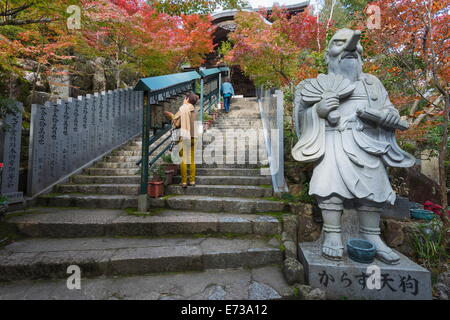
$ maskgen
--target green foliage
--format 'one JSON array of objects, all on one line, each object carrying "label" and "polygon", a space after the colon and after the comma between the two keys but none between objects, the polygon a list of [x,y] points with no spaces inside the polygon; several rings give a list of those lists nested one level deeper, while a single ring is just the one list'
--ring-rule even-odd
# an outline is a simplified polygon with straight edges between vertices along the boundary
[{"label": "green foliage", "polygon": [[160,0],[158,1],[153,1],[155,6],[159,12],[167,13],[171,15],[190,14],[209,14],[221,7],[226,10],[227,9],[240,9],[248,5],[248,2],[245,0]]},{"label": "green foliage", "polygon": [[414,145],[414,144],[407,142],[402,142],[404,143],[400,143],[401,148],[405,151],[411,154],[415,154],[417,150],[417,146]]},{"label": "green foliage", "polygon": [[[426,142],[427,148],[438,151],[440,149],[440,145],[442,141],[443,133],[444,129],[442,125],[437,125],[439,126],[431,126],[425,135]],[[440,117],[435,119],[437,120],[435,121],[442,123],[444,118]],[[448,140],[448,147],[450,150],[450,140]],[[450,130],[450,126],[449,124],[449,128]]]},{"label": "green foliage", "polygon": [[163,181],[165,178],[165,171],[163,166],[158,165],[154,165],[150,168],[149,172],[151,177],[151,180],[156,181]]},{"label": "green foliage", "polygon": [[[359,2],[352,0],[324,0],[324,5],[320,14],[320,20],[325,22],[329,20],[333,3],[334,3],[333,11],[332,15],[331,22],[334,28],[340,29],[341,28],[350,27],[351,22],[355,11],[351,11],[352,6],[351,2]],[[331,27],[327,35],[327,40],[332,37],[332,32]],[[350,5],[346,4],[350,2]],[[361,10],[365,7],[363,6]],[[362,0],[366,2],[368,1]]]},{"label": "green foliage", "polygon": [[433,268],[437,267],[442,263],[447,263],[449,258],[449,257],[445,243],[446,239],[445,238],[446,233],[450,231],[444,227],[440,219],[437,218],[427,223],[417,225],[413,230],[412,236],[413,245],[420,263],[427,268]]},{"label": "green foliage", "polygon": [[0,96],[0,119],[5,119],[5,117],[9,114],[14,114],[19,111],[14,100],[13,100],[6,98]]},{"label": "green foliage", "polygon": [[359,12],[363,11],[366,6],[371,0],[338,0],[342,3],[342,7],[348,12],[346,13],[352,14],[355,12]]},{"label": "green foliage", "polygon": [[205,112],[203,115],[203,121],[206,121],[213,120],[212,116],[211,116],[207,113]]},{"label": "green foliage", "polygon": [[171,155],[168,153],[167,153],[163,155],[162,158],[163,162],[167,164],[171,164],[173,163]]},{"label": "green foliage", "polygon": [[315,199],[313,196],[309,195],[309,183],[305,182],[307,183],[304,183],[304,187],[300,194],[298,198],[300,202],[305,203],[315,204]]},{"label": "green foliage", "polygon": [[311,58],[313,59],[313,63],[316,68],[318,73],[322,73],[324,74],[328,73],[328,67],[326,63],[325,62],[325,51],[323,50],[319,52],[317,51],[313,51],[308,53],[307,58]]},{"label": "green foliage", "polygon": [[225,57],[232,49],[233,46],[231,42],[229,41],[223,41],[220,45],[219,49],[218,47],[218,52],[221,57]]},{"label": "green foliage", "polygon": [[12,224],[5,222],[0,221],[0,248],[12,242],[13,241],[18,240],[22,237],[18,234],[16,226]]}]

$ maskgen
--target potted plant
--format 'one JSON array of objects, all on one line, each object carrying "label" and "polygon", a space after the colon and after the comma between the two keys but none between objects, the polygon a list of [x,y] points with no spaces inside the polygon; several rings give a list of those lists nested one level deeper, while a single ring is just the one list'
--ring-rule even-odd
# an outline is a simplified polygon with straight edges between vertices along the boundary
[{"label": "potted plant", "polygon": [[165,172],[165,179],[164,184],[167,186],[173,184],[173,179],[175,175],[175,171],[171,169],[166,169]]},{"label": "potted plant", "polygon": [[174,176],[178,174],[178,165],[173,163],[172,158],[170,154],[164,154],[162,157],[163,162],[162,164],[163,168],[164,166],[166,171],[172,170],[174,172]]},{"label": "potted plant", "polygon": [[216,109],[212,112],[211,116],[212,114],[213,121],[215,121],[218,117],[218,113]]},{"label": "potted plant", "polygon": [[148,184],[148,195],[152,198],[158,198],[163,196],[164,194],[164,189],[165,171],[162,166],[159,166],[159,165],[154,167],[150,170],[152,178],[150,180]]},{"label": "potted plant", "polygon": [[210,115],[205,113],[204,116],[204,122],[203,120],[204,126],[206,123],[205,131],[210,128],[213,120],[211,116]]}]

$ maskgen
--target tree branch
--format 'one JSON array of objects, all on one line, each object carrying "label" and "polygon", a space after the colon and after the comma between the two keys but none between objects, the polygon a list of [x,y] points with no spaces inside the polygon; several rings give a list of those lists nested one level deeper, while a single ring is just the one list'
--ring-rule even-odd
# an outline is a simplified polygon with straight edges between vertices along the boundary
[{"label": "tree branch", "polygon": [[13,9],[6,10],[2,12],[0,12],[0,16],[10,16],[14,15],[31,7],[35,4],[34,3],[30,3]]},{"label": "tree branch", "polygon": [[41,19],[37,19],[17,20],[12,20],[8,21],[0,22],[0,26],[14,25],[15,26],[32,24],[41,23],[48,23],[58,20],[56,19],[46,18],[42,18]]}]

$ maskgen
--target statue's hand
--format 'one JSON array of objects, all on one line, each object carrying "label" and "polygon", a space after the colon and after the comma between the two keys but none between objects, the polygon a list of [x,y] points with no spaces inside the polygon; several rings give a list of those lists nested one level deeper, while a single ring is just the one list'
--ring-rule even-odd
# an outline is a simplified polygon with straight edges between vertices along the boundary
[{"label": "statue's hand", "polygon": [[319,103],[317,109],[318,115],[322,118],[326,119],[327,118],[329,113],[332,111],[336,110],[339,106],[339,100],[337,96],[330,94],[324,94],[324,96],[320,102]]},{"label": "statue's hand", "polygon": [[392,109],[387,109],[383,110],[383,117],[380,123],[380,125],[388,127],[392,127],[396,126],[399,122],[400,120],[400,116],[398,112],[396,110]]}]

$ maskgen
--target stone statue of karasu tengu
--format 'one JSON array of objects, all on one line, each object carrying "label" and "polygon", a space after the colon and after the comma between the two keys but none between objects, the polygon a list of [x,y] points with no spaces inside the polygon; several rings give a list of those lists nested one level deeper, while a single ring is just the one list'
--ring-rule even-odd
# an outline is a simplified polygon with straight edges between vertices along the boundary
[{"label": "stone statue of karasu tengu", "polygon": [[315,166],[311,180],[309,194],[315,196],[323,216],[323,231],[322,256],[332,260],[342,260],[344,249],[341,233],[341,219],[344,201],[353,201],[358,214],[361,236],[375,245],[377,258],[388,264],[397,264],[401,258],[380,239],[380,214],[385,203],[394,204],[396,196],[390,184],[385,167],[411,167],[415,161],[414,157],[402,150],[395,141],[395,129],[406,130],[408,124],[401,120],[399,114],[390,101],[386,90],[377,77],[362,72],[362,47],[360,43],[361,32],[341,28],[330,40],[326,54],[326,61],[328,65],[328,74],[320,74],[317,78],[304,80],[296,87],[294,119],[299,140],[292,151],[293,157],[299,162],[314,162]]}]

